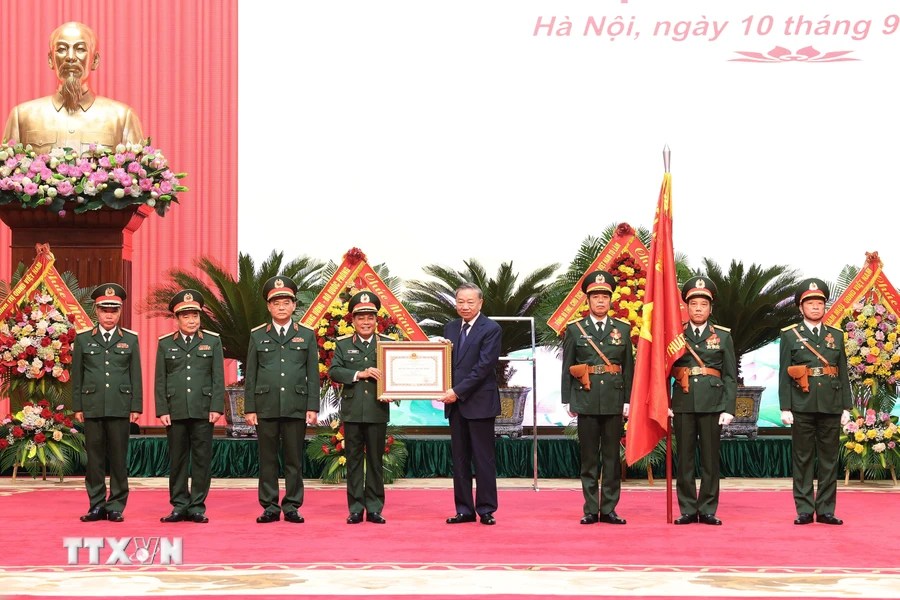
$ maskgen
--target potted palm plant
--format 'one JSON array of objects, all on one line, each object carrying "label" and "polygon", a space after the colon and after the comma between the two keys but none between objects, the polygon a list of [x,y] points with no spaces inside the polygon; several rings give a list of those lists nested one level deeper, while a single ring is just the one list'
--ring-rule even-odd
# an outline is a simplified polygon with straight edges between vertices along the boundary
[{"label": "potted palm plant", "polygon": [[[423,269],[434,281],[410,281],[407,285],[406,302],[424,331],[430,335],[441,335],[445,323],[457,317],[455,306],[455,291],[462,283],[469,282],[481,287],[484,295],[483,314],[489,317],[508,316],[529,317],[534,316],[538,301],[549,285],[549,279],[560,265],[553,264],[538,268],[520,280],[511,262],[503,262],[494,277],[489,277],[481,263],[473,259],[464,262],[464,269],[458,270],[438,265],[428,265]],[[508,434],[515,437],[521,434],[525,401],[532,388],[520,386],[510,387],[509,382],[515,371],[509,360],[500,360],[496,370],[496,376],[501,395],[501,414],[496,421],[495,430],[498,434]],[[504,321],[499,323],[502,329],[501,357],[509,357],[512,352],[532,347],[531,326],[525,321]]]},{"label": "potted palm plant", "polygon": [[[257,267],[250,255],[239,253],[237,277],[212,257],[199,257],[194,262],[194,271],[176,267],[168,273],[168,281],[151,289],[143,310],[155,316],[172,318],[167,306],[174,294],[185,288],[196,289],[204,295],[205,308],[201,315],[201,327],[218,334],[222,341],[224,358],[237,360],[242,365],[246,362],[251,329],[271,318],[262,299],[263,284],[271,277],[281,274],[291,278],[298,286],[298,311],[315,297],[322,285],[323,262],[304,256],[285,263],[283,252],[274,251]],[[245,424],[243,409],[243,376],[228,387],[226,407],[227,434],[235,437],[255,435],[255,428]]]}]

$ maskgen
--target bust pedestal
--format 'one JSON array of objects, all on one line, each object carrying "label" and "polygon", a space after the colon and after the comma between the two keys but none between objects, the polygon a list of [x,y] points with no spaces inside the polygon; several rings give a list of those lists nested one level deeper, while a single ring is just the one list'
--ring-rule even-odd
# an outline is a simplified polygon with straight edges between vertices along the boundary
[{"label": "bust pedestal", "polygon": [[19,262],[30,265],[34,258],[36,243],[49,244],[55,258],[55,266],[58,272],[70,271],[76,276],[81,287],[91,287],[108,282],[116,282],[124,287],[128,295],[122,314],[121,325],[129,328],[131,319],[132,245],[133,234],[154,210],[144,205],[135,205],[119,210],[107,208],[77,214],[67,205],[67,215],[62,217],[46,208],[26,208],[13,204],[0,206],[0,218],[11,230],[11,271],[15,270]]}]

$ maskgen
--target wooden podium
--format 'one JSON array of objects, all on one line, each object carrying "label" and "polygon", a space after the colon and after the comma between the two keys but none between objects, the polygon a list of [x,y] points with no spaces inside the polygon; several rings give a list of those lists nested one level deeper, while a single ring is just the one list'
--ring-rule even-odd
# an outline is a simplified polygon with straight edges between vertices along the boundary
[{"label": "wooden podium", "polygon": [[133,205],[121,210],[107,208],[76,214],[67,206],[66,217],[45,208],[23,208],[18,204],[0,205],[0,218],[11,230],[11,271],[15,271],[19,262],[29,265],[34,261],[36,243],[49,244],[55,258],[55,266],[58,272],[70,271],[76,276],[80,287],[92,287],[108,282],[116,282],[123,286],[128,294],[121,317],[121,326],[130,327],[132,300],[131,288],[132,276],[133,235],[153,209],[143,205]]}]

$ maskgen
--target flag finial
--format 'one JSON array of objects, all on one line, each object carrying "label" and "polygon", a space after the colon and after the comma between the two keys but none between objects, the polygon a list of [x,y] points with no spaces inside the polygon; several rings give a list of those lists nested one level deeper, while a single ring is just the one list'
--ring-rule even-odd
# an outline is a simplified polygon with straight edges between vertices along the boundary
[{"label": "flag finial", "polygon": [[671,164],[671,151],[666,143],[663,150],[663,155],[664,169],[665,173],[669,173]]}]

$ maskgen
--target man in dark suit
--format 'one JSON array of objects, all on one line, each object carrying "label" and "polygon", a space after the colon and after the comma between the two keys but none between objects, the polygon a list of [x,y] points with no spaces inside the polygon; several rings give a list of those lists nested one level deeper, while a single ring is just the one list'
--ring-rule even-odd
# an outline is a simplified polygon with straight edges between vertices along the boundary
[{"label": "man in dark suit", "polygon": [[[836,497],[841,427],[850,420],[851,397],[843,330],[822,324],[829,289],[821,279],[811,278],[800,282],[794,297],[804,321],[783,329],[780,338],[779,395],[782,423],[791,425],[793,492],[797,516],[793,523],[799,525],[812,524],[814,511],[818,522],[841,526],[842,520],[835,516]],[[813,481],[817,469],[819,485],[814,493]]]},{"label": "man in dark suit", "polygon": [[[98,325],[78,334],[74,344],[71,376],[73,404],[76,419],[83,420],[87,458],[85,482],[91,509],[79,518],[85,522],[105,520],[121,523],[129,492],[126,460],[131,422],[136,422],[143,410],[141,365],[137,333],[118,326],[127,292],[119,285],[112,282],[98,286],[92,293]],[[107,461],[109,465],[110,481],[108,498],[105,478]]]},{"label": "man in dark suit", "polygon": [[[445,521],[449,524],[474,522],[478,514],[483,525],[495,525],[494,513],[498,506],[494,441],[494,421],[500,410],[499,389],[495,373],[500,354],[501,342],[501,327],[480,312],[483,302],[483,292],[478,286],[465,282],[456,291],[456,310],[460,317],[445,324],[444,337],[453,344],[451,376],[453,385],[440,399],[445,405],[445,416],[449,419],[456,514]],[[472,471],[474,464],[476,491],[473,500]]]},{"label": "man in dark suit", "polygon": [[[616,284],[614,277],[607,271],[592,271],[582,280],[582,290],[587,297],[590,314],[569,324],[564,332],[561,389],[562,402],[568,406],[569,415],[577,416],[582,488],[584,499],[582,524],[604,523],[625,524],[626,520],[618,516],[615,510],[620,497],[621,481],[620,441],[623,434],[623,415],[627,417],[633,376],[633,354],[630,322],[609,317],[612,294]],[[598,462],[598,447],[602,458],[602,501],[598,492],[600,469]]]},{"label": "man in dark suit", "polygon": [[381,339],[389,341],[389,337],[376,334],[377,314],[381,306],[381,300],[371,291],[365,290],[353,295],[348,304],[355,333],[338,338],[329,374],[333,381],[342,384],[340,414],[344,427],[347,476],[347,492],[349,509],[348,524],[357,524],[363,520],[363,509],[368,522],[383,524],[387,521],[381,514],[385,503],[383,456],[386,443],[386,430],[390,415],[390,403],[377,399],[377,383],[383,374],[377,367],[377,341]]},{"label": "man in dark suit", "polygon": [[[717,290],[713,281],[706,277],[691,277],[682,287],[682,298],[687,305],[690,322],[685,324],[685,337],[688,350],[673,366],[672,409],[674,413],[674,433],[678,443],[677,462],[677,493],[681,516],[675,519],[674,524],[681,525],[698,522],[710,525],[721,525],[722,521],[716,516],[719,495],[720,449],[721,427],[732,422],[736,404],[737,372],[733,341],[729,329],[708,323]],[[695,456],[699,437],[701,480],[698,496],[695,475]]]},{"label": "man in dark suit", "polygon": [[[174,332],[159,337],[155,373],[155,399],[157,416],[166,427],[170,459],[169,493],[172,510],[170,514],[161,518],[161,522],[191,521],[197,523],[208,523],[205,501],[210,487],[210,465],[212,454],[213,426],[223,412],[225,390],[223,348],[217,333],[200,330],[200,315],[204,305],[204,300],[199,290],[187,289],[175,294],[168,306],[175,316],[179,328]],[[189,466],[192,478],[190,491],[188,485]]]},{"label": "man in dark suit", "polygon": [[[292,320],[292,315],[296,307],[296,284],[286,276],[274,276],[264,284],[263,295],[272,320],[252,330],[247,359],[245,389],[245,416],[248,424],[257,428],[259,452],[259,475],[258,500],[264,511],[257,519],[258,524],[279,521],[282,511],[286,521],[303,524],[304,518],[299,512],[304,492],[302,474],[304,443],[307,424],[316,424],[319,407],[319,381],[317,344],[314,332]],[[285,494],[279,505],[278,464],[279,445],[283,453],[284,464]]]}]

